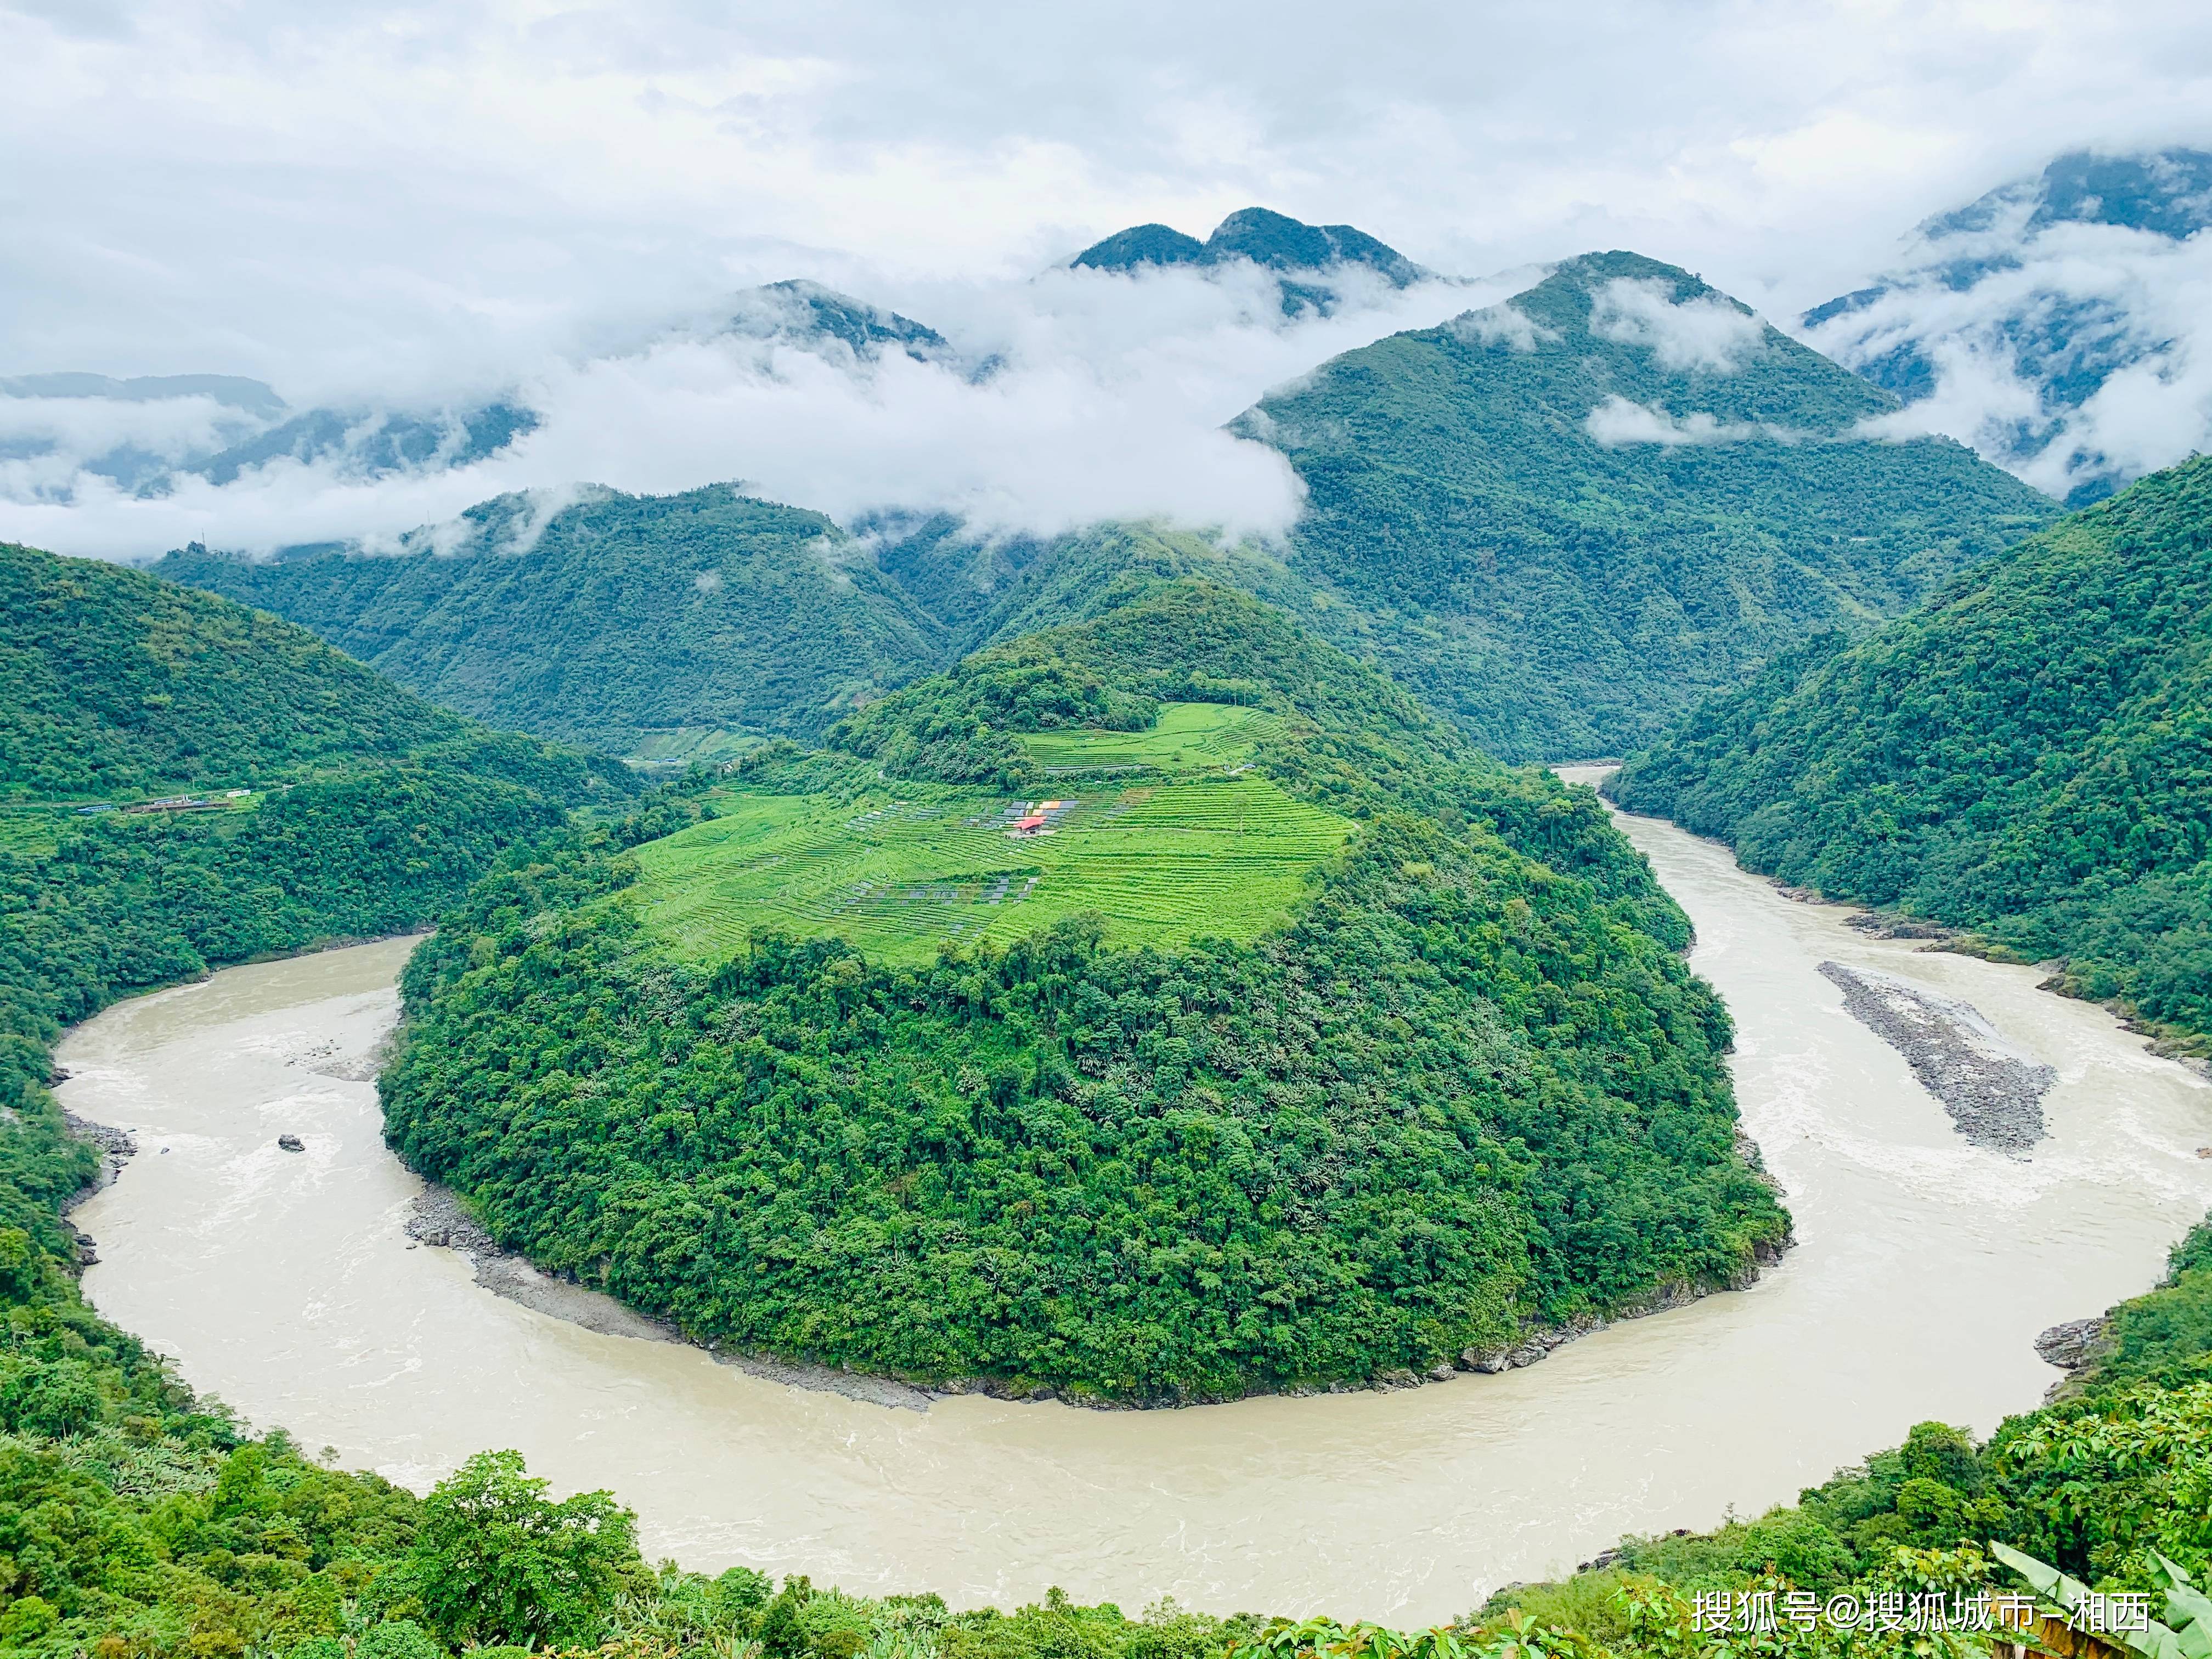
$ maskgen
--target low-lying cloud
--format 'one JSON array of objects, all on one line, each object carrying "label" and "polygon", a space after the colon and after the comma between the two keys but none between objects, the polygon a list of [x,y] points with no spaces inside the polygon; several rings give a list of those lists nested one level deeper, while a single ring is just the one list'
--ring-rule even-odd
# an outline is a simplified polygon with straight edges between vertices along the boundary
[{"label": "low-lying cloud", "polygon": [[1723,297],[1710,295],[1676,303],[1671,283],[1657,278],[1615,278],[1593,294],[1589,328],[1600,337],[1650,349],[1662,366],[1670,370],[1734,374],[1762,346],[1765,327],[1756,316]]},{"label": "low-lying cloud", "polygon": [[[1534,352],[1540,343],[1554,342],[1559,337],[1557,331],[1534,320],[1510,301],[1466,313],[1451,319],[1444,325],[1458,337],[1472,343],[1486,346],[1501,345],[1523,354]],[[1531,286],[1548,273],[1548,268],[1538,268],[1528,276]]]},{"label": "low-lying cloud", "polygon": [[1792,435],[1783,429],[1759,423],[1723,422],[1709,412],[1693,412],[1679,417],[1659,407],[1638,403],[1615,393],[1592,410],[1584,421],[1584,430],[1602,447],[1615,447],[1644,444],[1673,447],[1734,443],[1764,439],[1790,442]]},{"label": "low-lying cloud", "polygon": [[1920,239],[1909,252],[1906,266],[1859,304],[1808,331],[1808,343],[1850,366],[1887,374],[1912,399],[1906,409],[1881,422],[1886,436],[1936,431],[1960,440],[2054,497],[2108,489],[2212,446],[2212,232],[2178,240],[2121,226],[2069,222],[2033,229],[2027,222],[2035,200],[2027,197],[1973,233]]},{"label": "low-lying cloud", "polygon": [[160,436],[173,456],[210,431],[206,410],[118,403],[78,410],[80,427],[40,414],[50,447],[39,457],[0,465],[0,534],[70,553],[140,560],[191,541],[256,553],[333,539],[381,548],[496,493],[603,485],[635,493],[668,493],[722,481],[846,520],[886,509],[957,514],[977,532],[1050,534],[1109,518],[1153,518],[1237,536],[1278,536],[1296,520],[1303,489],[1279,453],[1221,428],[1269,387],[1328,357],[1402,329],[1428,326],[1507,289],[1433,283],[1403,290],[1347,274],[1334,315],[1285,318],[1273,278],[1249,266],[1209,271],[1147,270],[1134,276],[1060,270],[1024,283],[908,287],[888,303],[949,337],[951,354],[920,358],[896,349],[860,358],[842,345],[686,328],[624,351],[519,365],[510,383],[480,389],[532,410],[536,429],[472,465],[364,478],[344,458],[270,460],[222,486],[180,472],[156,491],[132,490],[84,469],[103,447]]}]

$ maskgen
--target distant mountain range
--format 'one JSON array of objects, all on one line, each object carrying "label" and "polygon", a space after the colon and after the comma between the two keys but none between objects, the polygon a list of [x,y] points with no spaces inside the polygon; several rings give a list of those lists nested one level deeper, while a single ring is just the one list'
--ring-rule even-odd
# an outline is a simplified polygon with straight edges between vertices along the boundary
[{"label": "distant mountain range", "polygon": [[[1240,416],[1236,430],[1280,451],[1304,482],[1310,507],[1285,547],[1233,546],[1154,526],[1109,525],[1054,538],[978,539],[947,519],[852,526],[716,488],[661,498],[596,493],[569,507],[508,497],[391,557],[337,551],[256,565],[196,550],[169,556],[160,573],[277,611],[457,709],[544,734],[630,749],[652,732],[728,726],[811,737],[854,704],[1002,637],[1085,617],[1125,578],[1204,574],[1279,603],[1340,646],[1378,660],[1489,749],[1514,759],[1619,752],[1645,741],[1707,691],[1734,685],[1766,654],[1827,626],[1869,626],[2051,514],[2052,504],[1949,441],[1869,438],[1861,425],[1895,412],[1897,399],[1785,337],[1684,271],[1629,253],[1575,259],[1511,301],[1338,356]],[[871,349],[914,343],[862,333]]]},{"label": "distant mountain range", "polygon": [[2179,149],[2132,155],[2063,155],[2034,177],[2014,181],[1923,224],[1911,235],[1900,268],[1878,283],[1813,308],[1802,319],[1812,344],[1911,403],[1923,403],[1945,428],[2047,491],[2080,505],[2204,445],[2212,421],[2201,366],[2212,351],[2212,153]]},{"label": "distant mountain range", "polygon": [[[465,466],[493,456],[538,428],[542,416],[519,395],[403,407],[342,404],[295,411],[274,389],[258,380],[221,375],[177,375],[118,380],[91,373],[56,373],[0,379],[0,398],[143,405],[204,398],[217,407],[200,441],[163,444],[137,434],[67,460],[71,466],[142,495],[161,494],[186,477],[228,486],[254,469],[281,461],[324,466],[340,477],[361,481]],[[873,364],[889,349],[974,375],[989,372],[992,359],[968,362],[945,337],[924,324],[811,282],[794,279],[740,293],[714,333],[817,352],[857,364]],[[0,461],[54,455],[62,440],[57,435],[0,435]]]}]

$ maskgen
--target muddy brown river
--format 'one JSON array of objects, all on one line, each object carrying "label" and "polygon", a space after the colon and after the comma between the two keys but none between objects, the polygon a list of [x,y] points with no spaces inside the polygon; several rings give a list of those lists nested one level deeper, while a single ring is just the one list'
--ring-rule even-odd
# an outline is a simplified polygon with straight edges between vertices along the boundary
[{"label": "muddy brown river", "polygon": [[[1801,1244],[1755,1288],[1602,1331],[1526,1370],[1422,1387],[1134,1413],[948,1398],[920,1414],[758,1379],[687,1347],[592,1333],[479,1289],[465,1257],[408,1244],[402,1224],[419,1184],[386,1151],[364,1060],[393,1019],[404,939],[230,971],[114,1007],[67,1036],[65,1104],[135,1134],[142,1150],[117,1183],[76,1212],[102,1257],[84,1281],[100,1310],[175,1358],[185,1377],[252,1420],[421,1488],[479,1448],[515,1446],[561,1490],[607,1486],[639,1512],[646,1551],[709,1571],[738,1562],[867,1591],[936,1589],[957,1606],[1033,1599],[1050,1585],[1133,1609],[1168,1594],[1194,1606],[1435,1622],[1470,1607],[1498,1584],[1568,1569],[1627,1532],[1702,1526],[1755,1512],[1933,1417],[1985,1431],[2057,1378],[2029,1346],[2039,1330],[2148,1288],[2171,1244],[2212,1202],[2212,1089],[2091,1006],[2036,992],[2037,973],[1868,939],[1738,870],[1726,850],[1650,820],[1622,820],[1698,926],[1694,965],[1724,993],[1740,1031],[1734,1066],[1747,1127],[1787,1190]],[[2043,1105],[2051,1134],[2025,1160],[1967,1145],[1896,1051],[1848,1015],[1820,962],[1881,970],[1978,1010],[2005,1042],[2058,1074]]]}]

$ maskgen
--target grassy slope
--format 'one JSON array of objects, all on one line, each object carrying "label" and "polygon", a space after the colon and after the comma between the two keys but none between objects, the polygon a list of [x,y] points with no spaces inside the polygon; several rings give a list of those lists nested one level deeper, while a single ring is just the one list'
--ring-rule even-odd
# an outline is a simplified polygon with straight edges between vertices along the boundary
[{"label": "grassy slope", "polygon": [[748,727],[811,736],[860,697],[914,678],[941,658],[940,630],[890,586],[828,519],[714,486],[667,498],[595,494],[534,526],[528,501],[505,497],[470,510],[471,537],[460,548],[368,557],[337,553],[257,565],[191,550],[166,557],[158,573],[272,610],[308,627],[401,684],[471,715],[548,736],[627,751],[657,730]]},{"label": "grassy slope", "polygon": [[1747,865],[1843,899],[1893,907],[1970,930],[2028,961],[2063,957],[2071,988],[2097,997],[2123,996],[2154,1018],[2212,1032],[2212,461],[2196,460],[2147,479],[1961,578],[1915,613],[1850,647],[1829,640],[1778,662],[1746,690],[1713,701],[1620,775],[1613,787],[1622,804],[1733,842]]},{"label": "grassy slope", "polygon": [[1012,838],[1006,828],[1025,803],[998,793],[909,782],[888,787],[866,776],[838,793],[802,797],[737,792],[716,799],[717,817],[638,850],[642,878],[629,895],[652,929],[684,960],[719,962],[742,950],[751,931],[781,929],[799,938],[840,937],[880,962],[925,963],[947,946],[1006,945],[1066,916],[1096,912],[1114,945],[1174,947],[1198,934],[1247,940],[1282,924],[1310,892],[1308,874],[1341,848],[1353,826],[1340,816],[1295,799],[1270,778],[1223,769],[1249,760],[1257,735],[1280,723],[1253,711],[1210,705],[1168,704],[1158,730],[1137,733],[1055,732],[1026,736],[1024,745],[1046,764],[1155,768],[1142,781],[1109,776],[1067,784],[1047,836]]}]

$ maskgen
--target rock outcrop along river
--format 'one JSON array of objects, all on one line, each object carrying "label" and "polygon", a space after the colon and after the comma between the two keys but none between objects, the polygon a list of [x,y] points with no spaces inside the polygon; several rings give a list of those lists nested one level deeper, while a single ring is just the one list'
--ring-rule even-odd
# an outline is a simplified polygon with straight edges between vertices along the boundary
[{"label": "rock outcrop along river", "polygon": [[[101,1311],[176,1358],[185,1377],[254,1420],[421,1487],[477,1448],[516,1446],[562,1489],[607,1485],[641,1512],[646,1549],[708,1570],[740,1561],[866,1589],[937,1589],[957,1605],[1032,1599],[1051,1584],[1133,1608],[1167,1593],[1194,1605],[1432,1622],[1473,1606],[1498,1583],[1573,1566],[1627,1531],[1703,1525],[1777,1501],[1930,1417],[1988,1431],[2005,1413],[2032,1407],[2059,1374],[2032,1346],[2038,1333],[2147,1288],[2170,1244],[2212,1201],[2212,1086],[2152,1055],[2102,1010],[2036,992],[2037,974],[1870,938],[1738,871],[1726,850],[1650,821],[1623,821],[1698,927],[1694,964],[1724,993],[1740,1030],[1735,1067],[1747,1130],[1787,1191],[1801,1243],[1753,1287],[1596,1332],[1528,1367],[1394,1392],[1255,1400],[1176,1412],[1100,1413],[965,1397],[904,1410],[748,1375],[692,1348],[586,1328],[479,1285],[468,1257],[409,1239],[418,1183],[383,1148],[368,1060],[393,1018],[404,939],[241,969],[115,1007],[66,1039],[64,1104],[84,1119],[129,1130],[139,1150],[117,1182],[75,1212],[100,1252],[85,1285]],[[1822,963],[1880,974],[1978,1011],[2009,1051],[2055,1072],[2032,1148],[1973,1144],[1884,1037],[1848,1013]]]}]

